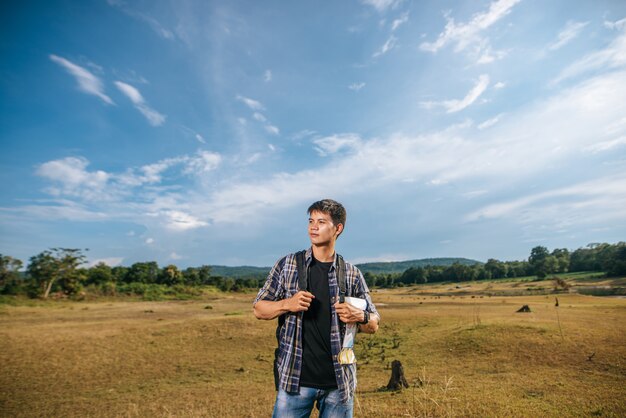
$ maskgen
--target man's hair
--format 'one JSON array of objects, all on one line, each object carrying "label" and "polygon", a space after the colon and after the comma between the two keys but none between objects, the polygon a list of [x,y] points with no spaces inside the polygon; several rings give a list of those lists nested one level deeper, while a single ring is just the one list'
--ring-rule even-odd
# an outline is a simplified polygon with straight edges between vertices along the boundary
[{"label": "man's hair", "polygon": [[346,216],[346,211],[342,204],[338,202],[331,199],[323,199],[312,204],[308,209],[307,213],[310,215],[312,212],[317,211],[330,215],[334,225],[342,224],[345,228]]}]

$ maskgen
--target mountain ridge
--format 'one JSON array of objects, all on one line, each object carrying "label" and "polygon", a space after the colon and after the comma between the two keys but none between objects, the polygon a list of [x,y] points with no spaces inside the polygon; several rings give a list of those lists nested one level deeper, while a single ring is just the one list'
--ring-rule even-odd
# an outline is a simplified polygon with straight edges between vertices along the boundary
[{"label": "mountain ridge", "polygon": [[[435,266],[448,266],[457,263],[467,265],[482,264],[482,262],[476,260],[460,257],[438,257],[436,258],[429,258],[400,261],[360,263],[356,265],[362,273],[385,274],[401,273],[410,268],[424,267],[428,265]],[[240,266],[233,266],[211,265],[211,274],[217,276],[237,278],[242,278],[263,275],[267,275],[272,267]]]}]

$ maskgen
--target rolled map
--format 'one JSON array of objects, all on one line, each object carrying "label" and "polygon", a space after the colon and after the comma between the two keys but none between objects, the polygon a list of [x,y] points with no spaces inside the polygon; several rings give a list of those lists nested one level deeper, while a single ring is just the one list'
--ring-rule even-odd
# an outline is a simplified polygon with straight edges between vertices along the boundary
[{"label": "rolled map", "polygon": [[[346,329],[341,351],[338,356],[338,363],[346,365],[356,363],[356,358],[353,349],[354,341],[358,328],[358,324],[354,323],[346,324]],[[367,306],[367,303],[365,299],[350,297],[345,297],[345,301],[358,309],[365,310]]]}]

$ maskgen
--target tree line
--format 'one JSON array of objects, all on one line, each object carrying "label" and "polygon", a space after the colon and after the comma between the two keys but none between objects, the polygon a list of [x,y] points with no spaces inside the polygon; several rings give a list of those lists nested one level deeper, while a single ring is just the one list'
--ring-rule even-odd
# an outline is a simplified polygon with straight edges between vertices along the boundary
[{"label": "tree line", "polygon": [[[102,295],[133,294],[156,299],[169,294],[179,297],[198,295],[203,286],[212,286],[223,291],[235,291],[261,287],[266,275],[251,275],[247,277],[229,278],[211,275],[211,266],[189,267],[183,270],[172,264],[160,268],[155,261],[134,263],[129,267],[119,266],[111,267],[102,262],[90,267],[82,267],[86,262],[85,250],[68,248],[52,248],[30,258],[26,268],[23,272],[23,261],[0,253],[0,293],[48,298],[51,294],[73,296],[88,292]],[[571,252],[563,247],[550,251],[542,246],[533,247],[527,261],[501,261],[491,258],[485,263],[467,265],[456,262],[448,266],[411,267],[401,273],[387,274],[373,274],[365,271],[364,277],[369,287],[390,287],[437,282],[454,282],[534,276],[544,278],[551,274],[588,271],[605,272],[608,277],[626,276],[626,242],[591,244]]]},{"label": "tree line", "polygon": [[544,246],[533,247],[527,260],[519,261],[502,261],[495,259],[490,259],[484,264],[465,265],[460,263],[454,263],[448,266],[438,266],[412,267],[399,274],[374,274],[367,272],[363,274],[369,287],[392,287],[416,284],[443,282],[455,282],[535,276],[541,279],[553,274],[572,272],[604,272],[607,277],[626,276],[626,242],[618,242],[617,244],[599,243],[594,243],[571,252],[565,248],[558,248],[550,251]]}]

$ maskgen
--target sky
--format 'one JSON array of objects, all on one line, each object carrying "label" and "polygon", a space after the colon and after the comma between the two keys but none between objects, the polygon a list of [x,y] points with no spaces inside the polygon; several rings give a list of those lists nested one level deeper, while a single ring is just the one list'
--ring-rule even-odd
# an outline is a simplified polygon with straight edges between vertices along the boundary
[{"label": "sky", "polygon": [[24,260],[52,247],[83,248],[91,264],[101,261],[113,266],[149,261],[186,267],[206,264],[269,266],[285,254],[308,247],[306,208],[313,202],[327,197],[343,202],[348,214],[345,230],[337,242],[337,251],[354,263],[440,257],[511,260],[525,260],[536,245],[573,250],[595,242],[615,243],[626,239],[626,2],[619,0],[516,0],[470,1],[350,0],[340,1],[54,0],[1,2],[0,13],[0,253]]}]

